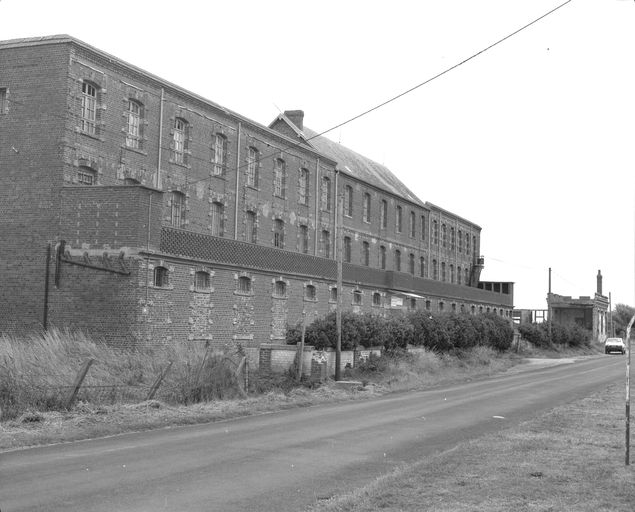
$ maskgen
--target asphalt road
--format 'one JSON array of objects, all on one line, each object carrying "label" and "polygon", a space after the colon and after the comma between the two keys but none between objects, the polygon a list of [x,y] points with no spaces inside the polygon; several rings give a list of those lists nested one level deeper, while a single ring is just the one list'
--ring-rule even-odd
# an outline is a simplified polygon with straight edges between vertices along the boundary
[{"label": "asphalt road", "polygon": [[122,435],[107,438],[0,453],[0,511],[5,512],[32,511],[220,511],[298,511],[318,500],[358,487],[406,462],[414,461],[454,446],[459,442],[527,419],[538,412],[589,394],[611,383],[624,382],[625,358],[617,355],[594,357],[555,366],[524,365],[523,371],[515,370],[494,378],[422,392],[405,393],[381,398],[298,409],[209,424]]}]

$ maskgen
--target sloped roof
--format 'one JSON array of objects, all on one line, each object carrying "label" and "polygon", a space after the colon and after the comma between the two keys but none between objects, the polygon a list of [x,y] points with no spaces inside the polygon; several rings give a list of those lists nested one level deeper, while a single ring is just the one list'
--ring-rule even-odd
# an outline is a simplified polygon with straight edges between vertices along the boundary
[{"label": "sloped roof", "polygon": [[425,204],[399,180],[388,168],[362,155],[304,127],[303,132],[310,145],[320,152],[337,162],[337,168],[344,173],[419,205],[425,208]]}]

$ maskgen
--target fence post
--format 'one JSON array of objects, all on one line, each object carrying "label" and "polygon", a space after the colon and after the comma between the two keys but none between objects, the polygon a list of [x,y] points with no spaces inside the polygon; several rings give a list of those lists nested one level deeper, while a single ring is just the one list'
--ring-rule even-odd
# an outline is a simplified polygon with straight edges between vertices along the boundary
[{"label": "fence post", "polygon": [[298,351],[295,352],[298,354],[297,375],[297,379],[299,382],[302,378],[303,364],[304,345],[305,341],[306,325],[306,312],[304,309],[302,312],[302,323],[301,340],[297,347]]},{"label": "fence post", "polygon": [[[247,396],[246,394],[246,390],[242,388],[240,379],[240,375],[242,372],[246,364],[247,358],[245,355],[240,362],[236,370],[235,374],[237,378],[239,383],[238,388],[243,398]],[[244,380],[243,383],[244,385]]]},{"label": "fence post", "polygon": [[151,400],[154,396],[161,384],[163,380],[171,368],[173,361],[170,361],[166,368],[160,373],[158,377],[153,384],[147,396],[146,400]]},{"label": "fence post", "polygon": [[91,358],[84,363],[84,365],[78,373],[74,382],[72,390],[67,402],[66,408],[70,409],[76,397],[86,375],[90,367],[95,360]]}]

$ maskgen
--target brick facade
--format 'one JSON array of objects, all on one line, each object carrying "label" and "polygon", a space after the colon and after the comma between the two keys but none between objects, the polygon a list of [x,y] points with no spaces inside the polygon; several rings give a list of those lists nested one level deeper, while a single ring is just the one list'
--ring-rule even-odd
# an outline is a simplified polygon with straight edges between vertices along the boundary
[{"label": "brick facade", "polygon": [[281,343],[287,325],[296,324],[305,310],[308,319],[335,309],[337,197],[349,195],[341,233],[347,240],[342,293],[344,307],[363,313],[387,314],[412,309],[479,311],[488,307],[507,317],[513,307],[513,285],[507,282],[506,293],[478,288],[480,269],[480,226],[417,198],[386,169],[305,129],[302,111],[289,111],[266,127],[65,35],[56,37],[0,42],[0,87],[4,92],[6,110],[0,113],[0,333],[41,329],[44,324],[81,329],[117,344],[188,342],[207,343],[224,350],[238,344],[254,350],[262,343]]}]

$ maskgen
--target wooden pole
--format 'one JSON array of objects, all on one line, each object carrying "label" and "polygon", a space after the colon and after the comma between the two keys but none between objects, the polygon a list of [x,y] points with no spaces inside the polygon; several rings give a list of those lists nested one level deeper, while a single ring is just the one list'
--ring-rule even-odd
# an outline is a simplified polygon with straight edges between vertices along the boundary
[{"label": "wooden pole", "polygon": [[48,318],[49,288],[50,274],[51,246],[50,242],[47,246],[46,262],[45,277],[44,302],[43,309],[43,328],[45,332],[48,330]]},{"label": "wooden pole", "polygon": [[335,381],[341,380],[341,345],[342,329],[341,320],[343,288],[342,250],[343,240],[342,234],[343,212],[343,197],[338,195],[337,210],[337,225],[336,232],[337,254],[337,295],[336,318],[336,325],[337,335],[335,369]]},{"label": "wooden pole", "polygon": [[302,323],[301,340],[299,346],[299,351],[297,352],[298,356],[297,376],[297,380],[300,381],[302,377],[303,365],[303,357],[305,341],[306,323],[306,312],[304,309],[302,312]]},{"label": "wooden pole", "polygon": [[550,266],[549,268],[548,291],[548,327],[549,341],[552,342],[552,315],[551,296],[552,292],[551,283],[551,274],[552,270]]},{"label": "wooden pole", "polygon": [[90,367],[95,360],[91,358],[84,363],[84,365],[78,373],[72,388],[71,393],[67,401],[66,409],[70,409],[75,399],[88,371]]},{"label": "wooden pole", "polygon": [[625,410],[626,417],[625,440],[626,447],[625,452],[625,465],[630,465],[630,374],[631,352],[631,342],[630,335],[632,326],[635,320],[635,315],[633,315],[627,327],[626,332],[627,355],[626,376],[626,412]]},{"label": "wooden pole", "polygon": [[171,368],[173,361],[170,361],[166,368],[160,373],[158,377],[153,384],[147,396],[146,400],[150,400],[153,399],[157,391],[165,377]]}]

